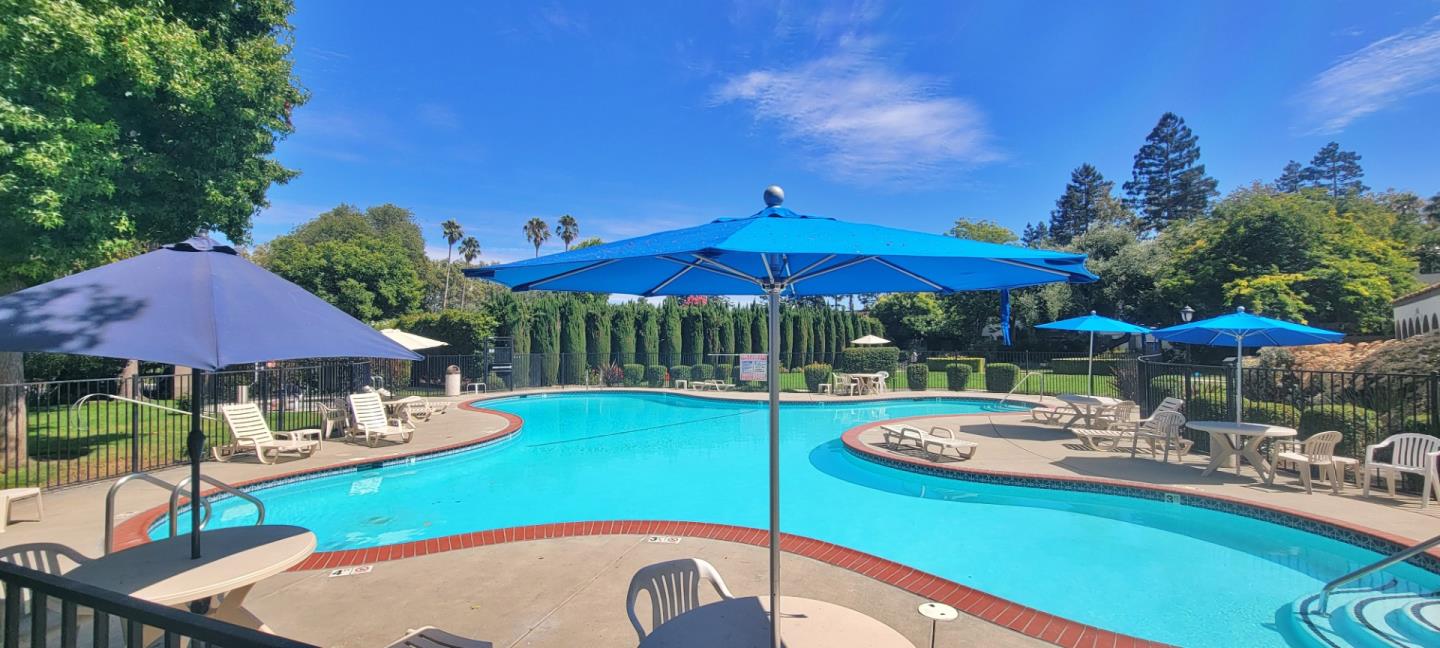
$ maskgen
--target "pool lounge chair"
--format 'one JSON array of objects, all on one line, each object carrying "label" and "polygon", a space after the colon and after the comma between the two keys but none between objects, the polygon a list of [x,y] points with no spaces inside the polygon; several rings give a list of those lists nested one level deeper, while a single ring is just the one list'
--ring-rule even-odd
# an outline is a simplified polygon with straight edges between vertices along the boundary
[{"label": "pool lounge chair", "polygon": [[924,433],[916,428],[904,425],[881,425],[883,442],[892,446],[897,449],[909,442],[914,447],[923,449]]},{"label": "pool lounge chair", "polygon": [[1080,415],[1079,411],[1073,407],[1067,404],[1063,404],[1053,407],[1038,407],[1030,409],[1031,419],[1042,423],[1051,424],[1059,424],[1065,417],[1076,417]]},{"label": "pool lounge chair", "polygon": [[386,648],[493,648],[494,644],[490,642],[472,639],[450,633],[432,626],[426,626],[421,628],[408,630],[406,635]]},{"label": "pool lounge chair", "polygon": [[217,461],[226,462],[240,452],[253,451],[262,464],[273,464],[281,455],[291,454],[306,458],[312,455],[320,448],[322,431],[318,429],[273,432],[255,402],[221,406],[221,412],[233,438],[232,443],[213,446],[212,453]]},{"label": "pool lounge chair", "polygon": [[1064,429],[1078,438],[1086,449],[1094,451],[1109,451],[1117,449],[1122,441],[1135,441],[1137,429],[1129,425],[1116,425],[1109,421],[1097,420],[1093,426],[1069,426]]},{"label": "pool lounge chair", "polygon": [[928,434],[923,437],[922,448],[937,459],[945,457],[945,450],[949,449],[954,451],[957,459],[967,460],[972,458],[978,449],[978,443],[957,438],[954,432],[947,428],[939,426],[933,426]]},{"label": "pool lounge chair", "polygon": [[409,443],[413,439],[414,426],[402,418],[392,418],[387,415],[379,394],[372,392],[350,394],[349,401],[353,417],[353,425],[347,429],[347,437],[353,440],[362,440],[371,447],[375,447],[381,439],[398,438],[404,443]]}]

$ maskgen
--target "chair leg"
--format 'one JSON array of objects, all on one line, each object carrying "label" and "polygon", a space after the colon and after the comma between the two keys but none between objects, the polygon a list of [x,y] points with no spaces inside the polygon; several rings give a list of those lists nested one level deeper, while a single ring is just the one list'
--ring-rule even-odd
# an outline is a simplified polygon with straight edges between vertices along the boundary
[{"label": "chair leg", "polygon": [[1297,467],[1302,482],[1308,495],[1312,493],[1311,472],[1311,468],[1309,464],[1301,464],[1297,462]]},{"label": "chair leg", "polygon": [[1387,471],[1386,474],[1388,493],[1392,498],[1396,496],[1396,481],[1397,473],[1394,471]]}]

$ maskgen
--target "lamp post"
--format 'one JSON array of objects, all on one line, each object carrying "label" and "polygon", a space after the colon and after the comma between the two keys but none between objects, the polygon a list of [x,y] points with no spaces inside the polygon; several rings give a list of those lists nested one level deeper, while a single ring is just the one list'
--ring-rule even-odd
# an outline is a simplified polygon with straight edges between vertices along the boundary
[{"label": "lamp post", "polygon": [[[1188,323],[1192,321],[1195,314],[1195,310],[1187,304],[1178,312],[1182,323]],[[1187,345],[1185,354],[1186,358],[1186,364],[1190,364],[1191,360],[1190,351]]]}]

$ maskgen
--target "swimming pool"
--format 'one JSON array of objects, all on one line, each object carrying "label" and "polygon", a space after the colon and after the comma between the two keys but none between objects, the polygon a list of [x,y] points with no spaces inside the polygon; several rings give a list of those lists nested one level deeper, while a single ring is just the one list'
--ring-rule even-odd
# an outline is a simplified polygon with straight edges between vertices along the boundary
[{"label": "swimming pool", "polygon": [[[995,406],[985,401],[954,399],[898,400],[782,405],[782,529],[877,555],[1065,618],[1148,639],[1195,647],[1286,645],[1275,626],[1275,612],[1297,597],[1314,592],[1328,579],[1379,557],[1359,547],[1264,521],[1208,510],[1122,496],[967,482],[888,468],[850,455],[837,439],[844,430],[867,421],[917,415],[978,413]],[[255,489],[267,505],[267,522],[301,525],[316,531],[322,550],[354,549],[509,526],[592,520],[637,519],[702,521],[762,528],[766,527],[767,419],[765,404],[656,394],[589,392],[524,396],[485,401],[482,406],[517,415],[526,422],[520,433],[504,444],[434,459]],[[232,497],[215,502],[215,526],[253,524],[254,508]],[[1400,589],[1440,588],[1440,576],[1404,564],[1390,571]]]}]

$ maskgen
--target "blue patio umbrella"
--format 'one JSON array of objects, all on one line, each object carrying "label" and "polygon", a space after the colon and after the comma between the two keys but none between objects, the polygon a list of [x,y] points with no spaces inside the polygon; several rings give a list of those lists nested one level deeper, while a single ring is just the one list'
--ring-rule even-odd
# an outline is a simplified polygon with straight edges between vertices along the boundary
[{"label": "blue patio umbrella", "polygon": [[[999,290],[1055,282],[1087,283],[1097,279],[1084,268],[1084,255],[1035,250],[798,214],[782,206],[783,192],[776,186],[765,190],[766,208],[746,218],[720,218],[708,224],[654,234],[508,264],[464,270],[466,275],[502,283],[517,291],[540,290],[624,293],[645,296],[676,295],[754,295],[767,297],[769,309],[767,381],[769,388],[770,532],[771,610],[779,610],[779,390],[778,386],[779,302],[782,295],[811,296],[885,292],[954,292],[974,290]],[[778,614],[772,616],[772,642],[779,648]]]},{"label": "blue patio umbrella", "polygon": [[1152,335],[1165,341],[1216,346],[1234,346],[1236,350],[1235,383],[1235,421],[1241,423],[1243,403],[1242,353],[1245,347],[1294,346],[1341,342],[1345,334],[1300,324],[1247,313],[1244,307],[1238,307],[1234,313],[1199,321],[1186,323],[1153,331]]},{"label": "blue patio umbrella", "polygon": [[1096,333],[1112,334],[1116,333],[1135,334],[1149,333],[1150,329],[1119,320],[1097,315],[1096,311],[1091,311],[1089,315],[1042,324],[1035,327],[1041,329],[1085,332],[1089,333],[1089,349],[1087,369],[1087,395],[1091,395],[1093,391],[1093,366],[1095,338]]},{"label": "blue patio umbrella", "polygon": [[[0,297],[0,351],[78,354],[157,362],[213,371],[235,364],[313,357],[363,357],[418,359],[417,355],[307,291],[247,261],[232,248],[199,235],[181,243],[62,278]],[[192,375],[192,421],[188,444],[191,466],[191,488],[198,491],[204,438],[201,426],[203,372]],[[192,515],[192,556],[199,558],[201,515]]]}]

